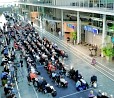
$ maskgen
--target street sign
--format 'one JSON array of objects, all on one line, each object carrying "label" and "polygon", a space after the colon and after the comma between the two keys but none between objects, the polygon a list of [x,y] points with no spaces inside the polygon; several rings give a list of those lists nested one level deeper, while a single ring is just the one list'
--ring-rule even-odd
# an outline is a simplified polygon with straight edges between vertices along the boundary
[{"label": "street sign", "polygon": [[85,30],[89,32],[91,32],[95,34],[98,34],[98,29],[94,28],[91,26],[84,26],[84,30]]}]

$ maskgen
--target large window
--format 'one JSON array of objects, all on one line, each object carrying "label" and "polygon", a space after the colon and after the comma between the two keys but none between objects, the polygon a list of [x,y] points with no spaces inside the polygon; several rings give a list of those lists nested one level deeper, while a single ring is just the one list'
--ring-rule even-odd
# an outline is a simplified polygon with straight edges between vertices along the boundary
[{"label": "large window", "polygon": [[103,26],[103,22],[101,21],[91,21],[93,22],[93,26],[99,27],[102,28]]}]

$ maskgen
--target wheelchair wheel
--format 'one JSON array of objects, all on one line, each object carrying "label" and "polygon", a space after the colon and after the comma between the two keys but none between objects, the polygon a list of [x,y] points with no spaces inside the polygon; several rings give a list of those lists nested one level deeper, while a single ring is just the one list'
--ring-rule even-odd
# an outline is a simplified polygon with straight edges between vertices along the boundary
[{"label": "wheelchair wheel", "polygon": [[50,94],[54,97],[58,94],[56,93],[58,92],[54,91]]}]

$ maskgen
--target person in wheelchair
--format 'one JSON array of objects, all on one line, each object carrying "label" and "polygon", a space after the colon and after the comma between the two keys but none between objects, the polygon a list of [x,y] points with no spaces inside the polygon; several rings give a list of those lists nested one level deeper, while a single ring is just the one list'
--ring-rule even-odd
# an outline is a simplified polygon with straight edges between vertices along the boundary
[{"label": "person in wheelchair", "polygon": [[51,78],[55,81],[57,73],[56,72],[52,72],[50,75],[50,79]]},{"label": "person in wheelchair", "polygon": [[54,90],[50,87],[50,84],[46,84],[48,85],[45,85],[45,91],[46,93],[50,93]]},{"label": "person in wheelchair", "polygon": [[66,69],[63,67],[65,66],[63,66],[59,73],[61,75],[66,75]]},{"label": "person in wheelchair", "polygon": [[50,84],[46,84],[48,85],[45,85],[45,88],[44,93],[51,93],[51,94],[54,98],[57,94],[57,93],[53,86],[50,86]]},{"label": "person in wheelchair", "polygon": [[3,65],[8,63],[8,59],[4,57],[2,59],[1,66],[3,66]]},{"label": "person in wheelchair", "polygon": [[[35,81],[37,88],[38,91],[43,91],[44,87],[45,87],[43,81],[43,77],[39,76],[35,78]],[[47,82],[46,83],[47,85]]]},{"label": "person in wheelchair", "polygon": [[88,88],[88,83],[83,79],[81,79],[77,81],[76,84],[76,88],[78,91],[85,90]]},{"label": "person in wheelchair", "polygon": [[93,75],[92,77],[91,75],[91,82],[90,82],[92,87],[96,88],[97,86],[97,76]]},{"label": "person in wheelchair", "polygon": [[60,76],[60,80],[59,85],[63,87],[68,87],[68,82],[62,77],[64,76]]},{"label": "person in wheelchair", "polygon": [[75,82],[76,80],[76,82],[82,78],[81,74],[79,74],[78,70],[75,71],[73,67],[69,72],[69,77],[73,79]]}]

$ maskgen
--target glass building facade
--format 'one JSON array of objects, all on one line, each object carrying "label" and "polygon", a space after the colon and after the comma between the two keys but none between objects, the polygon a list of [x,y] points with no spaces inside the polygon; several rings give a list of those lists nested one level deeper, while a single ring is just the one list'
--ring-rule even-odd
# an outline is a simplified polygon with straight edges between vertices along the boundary
[{"label": "glass building facade", "polygon": [[114,10],[114,0],[69,0],[71,1],[67,0],[20,0],[21,2],[25,2],[39,4],[55,5],[60,6],[71,6],[75,7],[73,6],[77,7],[81,7],[96,8],[105,8],[109,10]]},{"label": "glass building facade", "polygon": [[[31,14],[31,12],[36,12],[38,13],[38,17],[33,18],[36,19],[35,23],[37,23],[38,26],[40,26],[39,20],[37,20],[37,18],[41,17],[44,22],[46,31],[51,32],[53,31],[58,32],[58,30],[61,30],[62,34],[64,34],[64,35],[69,32],[69,33],[72,31],[64,31],[64,24],[76,25],[74,31],[77,32],[77,43],[80,43],[80,40],[82,43],[82,41],[90,44],[95,45],[95,44],[100,47],[104,42],[105,36],[107,35],[111,38],[114,34],[114,13],[113,15],[114,7],[114,0],[69,0],[29,0],[22,0],[24,1],[20,1],[19,8],[22,15],[23,13],[23,16],[28,15],[28,17],[30,20],[32,19]],[[62,8],[64,8],[63,13],[64,14],[61,14]],[[82,9],[81,11],[77,9]],[[68,9],[71,8],[70,10]],[[108,15],[107,13],[108,11]]]}]

